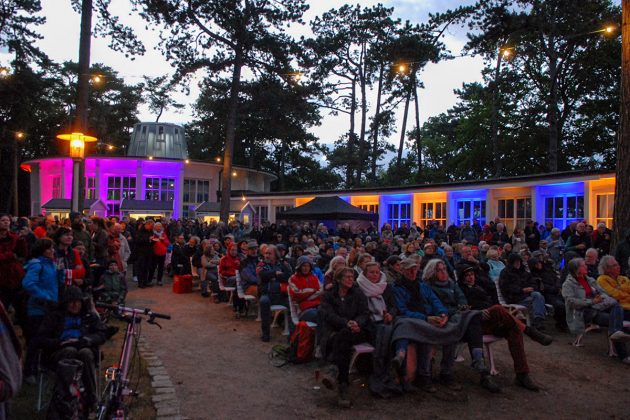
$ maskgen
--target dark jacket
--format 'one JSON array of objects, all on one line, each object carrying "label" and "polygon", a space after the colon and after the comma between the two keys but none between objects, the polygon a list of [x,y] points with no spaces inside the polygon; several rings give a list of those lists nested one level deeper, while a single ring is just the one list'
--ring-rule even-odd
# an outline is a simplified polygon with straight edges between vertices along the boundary
[{"label": "dark jacket", "polygon": [[511,263],[501,272],[499,279],[499,287],[501,288],[501,292],[506,302],[510,304],[517,304],[529,296],[530,295],[525,293],[521,290],[528,287],[538,288],[535,280],[530,273],[525,270],[524,266],[521,266],[517,271]]},{"label": "dark jacket", "polygon": [[[282,262],[276,262],[274,265],[267,262],[263,262],[259,263],[256,270],[259,279],[260,291],[261,294],[277,294],[281,289],[281,283],[289,284],[287,283],[292,274],[292,270],[288,263],[286,261]],[[278,276],[277,272],[282,272]]]},{"label": "dark jacket", "polygon": [[436,316],[449,313],[447,309],[429,286],[423,282],[417,281],[412,281],[402,278],[396,282],[394,289],[394,294],[399,313],[399,316],[412,318],[426,320],[428,316]]},{"label": "dark jacket", "polygon": [[153,255],[153,244],[151,241],[152,231],[147,231],[143,225],[137,232],[134,240],[135,248],[135,252],[137,257],[147,258]]},{"label": "dark jacket", "polygon": [[259,261],[258,256],[251,257],[249,256],[241,260],[240,267],[240,275],[244,288],[245,288],[251,285],[258,285],[258,277],[256,273],[256,269],[258,265]]},{"label": "dark jacket", "polygon": [[495,304],[493,300],[489,294],[483,288],[476,284],[471,287],[464,284],[460,284],[460,288],[465,297],[468,304],[473,310],[481,310],[489,308]]},{"label": "dark jacket", "polygon": [[433,291],[447,309],[449,317],[458,312],[460,306],[468,305],[466,297],[458,285],[450,279],[444,287],[433,284],[431,287]]},{"label": "dark jacket", "polygon": [[352,287],[342,301],[339,295],[339,287],[336,283],[332,290],[325,292],[321,300],[319,310],[326,329],[332,332],[341,330],[347,327],[348,321],[353,320],[364,330],[370,321],[370,313],[368,306],[367,299],[358,286]]},{"label": "dark jacket", "polygon": [[178,275],[182,275],[191,274],[191,266],[189,257],[185,255],[183,247],[179,244],[175,243],[172,249],[171,264],[174,274]]},{"label": "dark jacket", "polygon": [[[64,330],[64,325],[67,312],[63,304],[59,309],[50,312],[45,316],[38,333],[36,340],[36,346],[51,354],[60,349],[61,337]],[[102,323],[97,314],[88,309],[84,308],[80,314],[81,320],[81,339],[73,347],[82,348],[90,348],[96,351],[106,340],[106,326]],[[83,306],[87,305],[84,301]]]}]

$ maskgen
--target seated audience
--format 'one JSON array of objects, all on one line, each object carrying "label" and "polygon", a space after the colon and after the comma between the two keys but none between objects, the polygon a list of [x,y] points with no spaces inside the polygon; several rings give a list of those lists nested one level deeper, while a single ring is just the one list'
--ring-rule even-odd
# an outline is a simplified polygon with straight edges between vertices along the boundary
[{"label": "seated audience", "polygon": [[297,260],[295,272],[290,278],[288,292],[291,298],[299,307],[299,320],[304,321],[317,323],[317,309],[320,304],[320,297],[321,295],[320,284],[317,277],[312,272],[312,264],[308,256],[304,255]]}]

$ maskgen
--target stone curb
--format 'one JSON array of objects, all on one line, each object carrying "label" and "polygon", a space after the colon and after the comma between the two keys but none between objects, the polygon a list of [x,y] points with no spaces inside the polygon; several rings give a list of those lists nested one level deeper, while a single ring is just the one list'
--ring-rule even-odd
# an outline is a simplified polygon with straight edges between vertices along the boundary
[{"label": "stone curb", "polygon": [[187,420],[180,414],[180,403],[175,393],[175,389],[172,381],[159,357],[157,357],[144,337],[141,337],[138,343],[138,348],[147,365],[147,369],[151,378],[151,387],[153,388],[152,403],[156,411],[157,420]]}]

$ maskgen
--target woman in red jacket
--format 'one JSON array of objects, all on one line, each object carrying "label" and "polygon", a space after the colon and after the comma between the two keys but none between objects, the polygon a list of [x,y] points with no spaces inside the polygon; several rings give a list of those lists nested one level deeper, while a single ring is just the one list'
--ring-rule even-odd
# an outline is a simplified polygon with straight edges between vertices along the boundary
[{"label": "woman in red jacket", "polygon": [[170,243],[161,223],[160,222],[156,222],[153,227],[153,233],[151,237],[153,253],[151,260],[151,265],[149,281],[152,281],[153,276],[157,267],[157,273],[156,282],[158,286],[162,286],[162,281],[167,250]]},{"label": "woman in red jacket", "polygon": [[[226,255],[220,258],[218,271],[220,280],[225,287],[231,287],[236,288],[236,273],[240,268],[240,260],[238,256],[238,248],[235,243],[230,243]],[[232,301],[235,313],[239,316],[241,308],[241,300],[233,297]]]},{"label": "woman in red jacket", "polygon": [[[61,226],[57,230],[54,237],[55,245],[55,262],[58,270],[64,270],[63,278],[67,287],[74,285],[84,290],[88,286],[86,283],[86,270],[84,266],[79,252],[72,248],[73,238],[73,231],[69,228]],[[59,292],[62,293],[61,287]]]},{"label": "woman in red jacket", "polygon": [[296,271],[289,280],[289,294],[293,303],[298,303],[300,312],[299,317],[299,321],[317,322],[317,311],[320,304],[321,287],[318,278],[311,272],[312,264],[308,256],[303,256],[297,259],[296,267]]}]

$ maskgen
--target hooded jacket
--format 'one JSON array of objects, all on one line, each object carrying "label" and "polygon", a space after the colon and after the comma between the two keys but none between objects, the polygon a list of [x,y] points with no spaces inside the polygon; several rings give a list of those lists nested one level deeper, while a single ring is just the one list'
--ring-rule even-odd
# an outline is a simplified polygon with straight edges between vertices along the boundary
[{"label": "hooded jacket", "polygon": [[42,256],[29,261],[26,266],[26,274],[22,282],[22,286],[28,292],[27,313],[28,316],[43,316],[50,306],[56,306],[59,296],[59,280],[56,266],[52,260],[46,257]]},{"label": "hooded jacket", "polygon": [[516,304],[522,301],[530,295],[525,293],[521,290],[530,287],[537,289],[537,285],[531,274],[525,270],[523,262],[518,270],[513,265],[516,259],[522,260],[519,255],[513,253],[510,254],[507,267],[501,272],[499,279],[499,285],[502,295],[507,303]]}]

